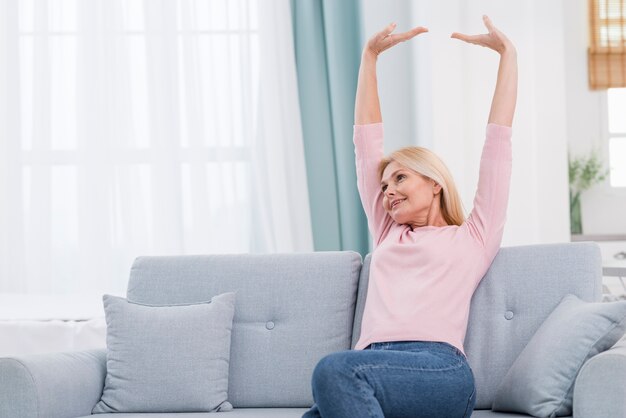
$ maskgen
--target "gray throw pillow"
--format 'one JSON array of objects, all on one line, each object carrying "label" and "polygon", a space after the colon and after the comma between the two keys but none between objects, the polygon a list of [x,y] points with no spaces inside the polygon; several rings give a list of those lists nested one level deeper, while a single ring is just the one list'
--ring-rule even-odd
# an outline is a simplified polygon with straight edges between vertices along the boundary
[{"label": "gray throw pillow", "polygon": [[231,336],[235,302],[235,293],[230,292],[212,297],[210,302],[183,305],[153,306],[129,302],[123,298],[107,295],[103,297],[107,328],[107,371],[102,398],[93,409],[92,413],[127,412],[214,412],[231,410],[232,406],[227,399]]},{"label": "gray throw pillow", "polygon": [[567,295],[542,324],[504,377],[497,390],[492,407],[494,411],[522,412],[537,417],[555,417],[572,415],[573,388],[578,372],[588,359],[612,347],[626,333],[626,301],[603,303],[594,303],[584,302],[574,295]]}]

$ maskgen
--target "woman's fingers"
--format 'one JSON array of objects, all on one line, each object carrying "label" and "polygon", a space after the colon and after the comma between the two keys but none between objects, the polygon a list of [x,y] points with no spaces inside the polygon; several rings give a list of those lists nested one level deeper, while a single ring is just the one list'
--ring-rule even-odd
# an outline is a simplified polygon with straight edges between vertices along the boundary
[{"label": "woman's fingers", "polygon": [[[419,26],[408,31],[393,35],[402,40],[406,40],[411,38],[421,33],[428,32],[427,28]],[[396,23],[391,23],[376,35],[381,39],[391,36],[397,25]]]},{"label": "woman's fingers", "polygon": [[422,33],[428,32],[428,29],[424,27],[417,27],[402,33],[394,34],[390,34],[382,41],[387,41],[390,43],[386,47],[390,47],[402,42],[406,41]]},{"label": "woman's fingers", "polygon": [[485,25],[490,33],[495,31],[496,29],[493,25],[490,18],[486,15],[483,15],[483,21]]},{"label": "woman's fingers", "polygon": [[395,29],[397,25],[396,23],[390,23],[390,24],[377,34],[376,37],[377,38],[381,40],[389,36]]},{"label": "woman's fingers", "polygon": [[428,32],[428,28],[420,26],[419,26],[401,34],[397,34],[403,39],[400,40],[404,41],[412,38],[422,33]]},{"label": "woman's fingers", "polygon": [[470,35],[454,32],[451,36],[451,38],[459,39],[459,40],[470,43],[478,45],[483,45],[484,47],[484,43],[483,41],[484,35]]},{"label": "woman's fingers", "polygon": [[451,34],[451,38],[453,38],[461,40],[467,42],[470,36],[465,34],[455,32]]},{"label": "woman's fingers", "polygon": [[391,23],[381,31],[372,37],[368,43],[368,48],[375,52],[377,55],[389,48],[397,44],[408,40],[420,34],[428,31],[427,28],[419,26],[408,31],[396,34],[393,33],[397,25],[395,23]]}]

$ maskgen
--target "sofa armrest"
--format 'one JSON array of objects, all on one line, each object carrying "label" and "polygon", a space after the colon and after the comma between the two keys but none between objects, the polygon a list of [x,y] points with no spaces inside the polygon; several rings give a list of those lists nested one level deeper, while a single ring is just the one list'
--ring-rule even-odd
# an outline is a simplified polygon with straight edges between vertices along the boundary
[{"label": "sofa armrest", "polygon": [[91,410],[100,399],[103,389],[106,372],[106,350],[92,350],[79,352],[56,353],[0,358],[0,417],[43,418],[74,418],[92,414]]},{"label": "sofa armrest", "polygon": [[577,377],[575,384],[573,400],[573,418],[601,418],[626,417],[626,336],[610,349],[593,357],[584,364]]}]

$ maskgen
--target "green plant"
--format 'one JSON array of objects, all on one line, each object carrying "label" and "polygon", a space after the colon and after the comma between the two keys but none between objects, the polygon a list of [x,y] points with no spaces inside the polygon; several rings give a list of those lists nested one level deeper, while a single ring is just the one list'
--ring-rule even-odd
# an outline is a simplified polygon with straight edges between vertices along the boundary
[{"label": "green plant", "polygon": [[570,199],[571,234],[581,234],[582,230],[580,204],[580,197],[581,193],[604,180],[609,173],[609,169],[605,167],[598,154],[597,150],[593,149],[587,156],[582,156],[573,159],[568,155],[569,181]]}]

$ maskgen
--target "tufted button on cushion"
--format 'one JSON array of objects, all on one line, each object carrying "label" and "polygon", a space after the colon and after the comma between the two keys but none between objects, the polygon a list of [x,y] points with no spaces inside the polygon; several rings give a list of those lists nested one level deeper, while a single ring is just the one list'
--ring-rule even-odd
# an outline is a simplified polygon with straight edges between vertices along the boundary
[{"label": "tufted button on cushion", "polygon": [[506,311],[504,317],[508,320],[510,320],[514,317],[514,313],[511,311]]},{"label": "tufted button on cushion", "polygon": [[270,321],[269,320],[266,324],[266,328],[269,330],[272,330],[273,329],[275,325],[274,322]]}]

